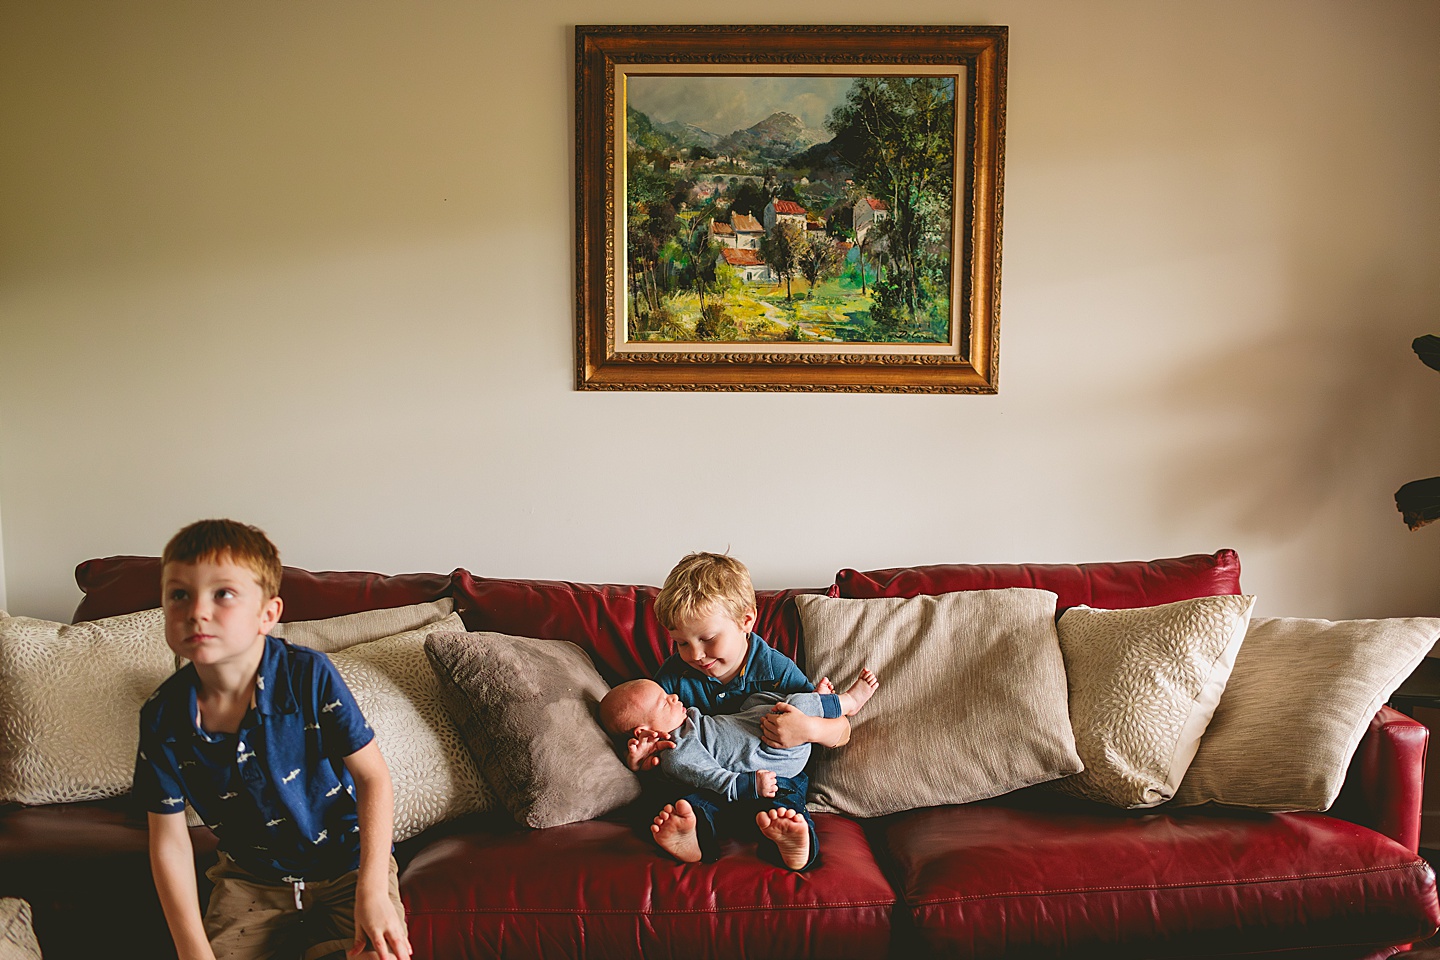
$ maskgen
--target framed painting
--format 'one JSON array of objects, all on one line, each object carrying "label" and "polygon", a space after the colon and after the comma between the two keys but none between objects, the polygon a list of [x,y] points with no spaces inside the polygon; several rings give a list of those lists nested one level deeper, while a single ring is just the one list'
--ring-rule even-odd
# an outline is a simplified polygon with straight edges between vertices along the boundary
[{"label": "framed painting", "polygon": [[1007,40],[1005,26],[580,26],[576,28],[577,222],[577,388],[585,390],[734,390],[994,393],[998,390],[1000,259]]}]

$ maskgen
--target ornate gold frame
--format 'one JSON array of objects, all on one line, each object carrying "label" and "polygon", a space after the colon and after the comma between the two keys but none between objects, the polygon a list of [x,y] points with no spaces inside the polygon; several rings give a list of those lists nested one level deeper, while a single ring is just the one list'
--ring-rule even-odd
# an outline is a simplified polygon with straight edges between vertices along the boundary
[{"label": "ornate gold frame", "polygon": [[[827,391],[991,394],[998,391],[1000,259],[1008,28],[1004,26],[576,26],[577,299],[577,390]],[[616,74],[631,66],[650,64],[766,64],[781,73],[830,66],[955,65],[961,67],[965,149],[957,150],[953,217],[959,294],[952,291],[952,319],[957,341],[944,353],[883,349],[698,350],[685,343],[663,351],[627,349],[614,302],[618,270],[623,272],[623,247],[617,255],[616,140]]]}]

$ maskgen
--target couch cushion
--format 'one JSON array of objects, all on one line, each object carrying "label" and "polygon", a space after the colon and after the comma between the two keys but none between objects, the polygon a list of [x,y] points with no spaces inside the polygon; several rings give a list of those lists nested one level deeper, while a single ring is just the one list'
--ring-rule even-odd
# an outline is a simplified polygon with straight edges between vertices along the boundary
[{"label": "couch cushion", "polygon": [[1171,798],[1194,756],[1231,673],[1255,600],[1253,596],[1201,597],[1152,607],[1112,610],[1072,607],[1058,621],[1059,642],[1064,658],[1076,747],[1086,770],[1057,784],[1058,788],[1073,795],[1124,807],[1153,807]]},{"label": "couch cushion", "polygon": [[460,630],[459,616],[452,614],[436,623],[352,646],[331,655],[333,663],[352,692],[374,734],[393,784],[393,840],[401,842],[440,822],[495,806],[493,792],[484,780],[443,704],[443,691],[424,651],[426,638],[431,630]]},{"label": "couch cushion", "polygon": [[[175,956],[150,873],[144,813],[135,813],[126,799],[0,810],[0,897],[23,897],[32,904],[35,929],[46,960],[76,960],[116,956],[157,958]],[[190,831],[199,870],[215,863],[215,837],[207,828]],[[208,896],[209,885],[201,875],[198,880],[202,898]]]},{"label": "couch cushion", "polygon": [[1057,594],[1059,611],[1081,604],[1107,609],[1151,606],[1202,596],[1240,594],[1240,564],[1236,552],[1225,548],[1212,555],[1196,555],[1145,562],[1127,562],[1071,564],[946,564],[862,571],[842,569],[835,578],[841,598],[901,597],[1007,587],[1027,587],[1049,590]]},{"label": "couch cushion", "polygon": [[479,829],[439,837],[418,852],[400,877],[411,943],[417,956],[464,960],[498,957],[644,957],[648,960],[766,956],[831,960],[886,956],[895,899],[857,822],[821,813],[815,817],[820,846],[820,863],[806,873],[787,872],[757,857],[756,843],[726,842],[716,863],[676,864],[656,848],[641,828],[610,820],[589,821],[535,831]]},{"label": "couch cushion", "polygon": [[[362,572],[315,572],[287,566],[283,569],[281,596],[284,601],[283,621],[324,619],[368,610],[431,602],[450,595],[450,576],[433,573],[390,575]],[[103,618],[160,606],[160,557],[117,556],[84,561],[75,568],[76,583],[85,594],[73,615],[74,622]]]},{"label": "couch cushion", "polygon": [[1220,803],[1274,810],[1327,810],[1336,800],[1353,754],[1380,707],[1429,652],[1440,635],[1440,618],[1337,621],[1278,618],[1253,618],[1229,682],[1195,758],[1172,802],[1179,804]]},{"label": "couch cushion", "polygon": [[570,642],[515,637],[494,633],[436,632],[423,643],[440,695],[465,744],[502,803],[518,822],[534,828],[556,826],[608,813],[640,797],[640,782],[616,754],[615,745],[597,722],[599,702],[609,690],[585,652]]},{"label": "couch cushion", "polygon": [[937,956],[976,957],[1069,955],[1119,957],[1227,954],[1295,947],[1348,945],[1377,947],[1428,937],[1440,921],[1433,873],[1423,861],[1397,843],[1366,828],[1323,815],[1185,811],[1169,815],[1026,797],[900,814],[871,824],[874,847],[893,859],[896,885],[922,946]]},{"label": "couch cushion", "polygon": [[71,625],[0,614],[0,801],[40,804],[101,799],[130,791],[139,737],[139,709],[174,668],[174,656],[165,641],[161,611],[152,610]]},{"label": "couch cushion", "polygon": [[812,804],[818,809],[864,817],[941,804],[970,802],[1077,772],[1082,768],[1069,718],[1066,677],[1054,619],[1055,595],[1048,591],[1016,588],[908,598],[852,599],[805,597],[798,600],[815,670],[843,689],[867,666],[879,676],[879,690],[852,720],[852,739],[838,749],[815,748],[809,766]]},{"label": "couch cushion", "polygon": [[[658,587],[644,585],[589,584],[560,581],[485,578],[458,569],[453,575],[456,604],[468,630],[572,642],[589,654],[607,683],[614,684],[631,679],[654,676],[671,651],[670,640],[653,613]],[[793,600],[796,595],[825,594],[826,588],[757,591],[757,623],[755,630],[772,646],[801,664],[799,623]]]}]

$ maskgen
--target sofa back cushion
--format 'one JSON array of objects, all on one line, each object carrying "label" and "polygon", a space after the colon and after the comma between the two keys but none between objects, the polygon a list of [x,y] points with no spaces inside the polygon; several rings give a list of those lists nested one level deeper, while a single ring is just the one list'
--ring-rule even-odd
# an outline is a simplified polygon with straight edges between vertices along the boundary
[{"label": "sofa back cushion", "polygon": [[[284,602],[282,621],[317,620],[370,610],[433,602],[450,595],[450,577],[439,573],[416,573],[390,576],[365,572],[315,572],[287,566],[283,570],[280,594]],[[75,568],[76,583],[85,594],[72,617],[74,622],[97,620],[161,606],[160,557],[117,556],[84,561]]]},{"label": "sofa back cushion", "polygon": [[1240,591],[1240,564],[1236,551],[1225,548],[1211,555],[1195,555],[1144,562],[1137,561],[1075,564],[946,564],[863,571],[843,569],[835,577],[840,597],[859,599],[935,595],[963,591],[1020,587],[1047,590],[1057,594],[1059,612],[1081,604],[1100,609],[1125,609],[1157,605],[1204,596],[1239,595]]},{"label": "sofa back cushion", "polygon": [[[656,617],[654,606],[659,587],[644,585],[590,584],[559,581],[485,578],[458,569],[453,576],[456,607],[468,630],[574,643],[589,655],[608,684],[654,675],[672,650],[668,636]],[[824,588],[757,591],[757,632],[775,648],[800,663],[800,626],[793,598],[798,595],[827,593]]]}]

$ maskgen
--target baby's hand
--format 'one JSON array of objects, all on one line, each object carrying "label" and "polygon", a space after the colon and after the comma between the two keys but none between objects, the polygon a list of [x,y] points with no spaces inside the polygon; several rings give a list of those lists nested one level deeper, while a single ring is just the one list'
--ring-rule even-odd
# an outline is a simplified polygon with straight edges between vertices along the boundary
[{"label": "baby's hand", "polygon": [[659,754],[665,750],[674,748],[675,744],[658,732],[644,728],[637,728],[635,735],[627,742],[626,753],[626,766],[633,772],[652,769],[660,763]]},{"label": "baby's hand", "polygon": [[776,773],[768,770],[757,770],[755,776],[755,780],[757,796],[763,798],[775,797],[778,791]]}]

